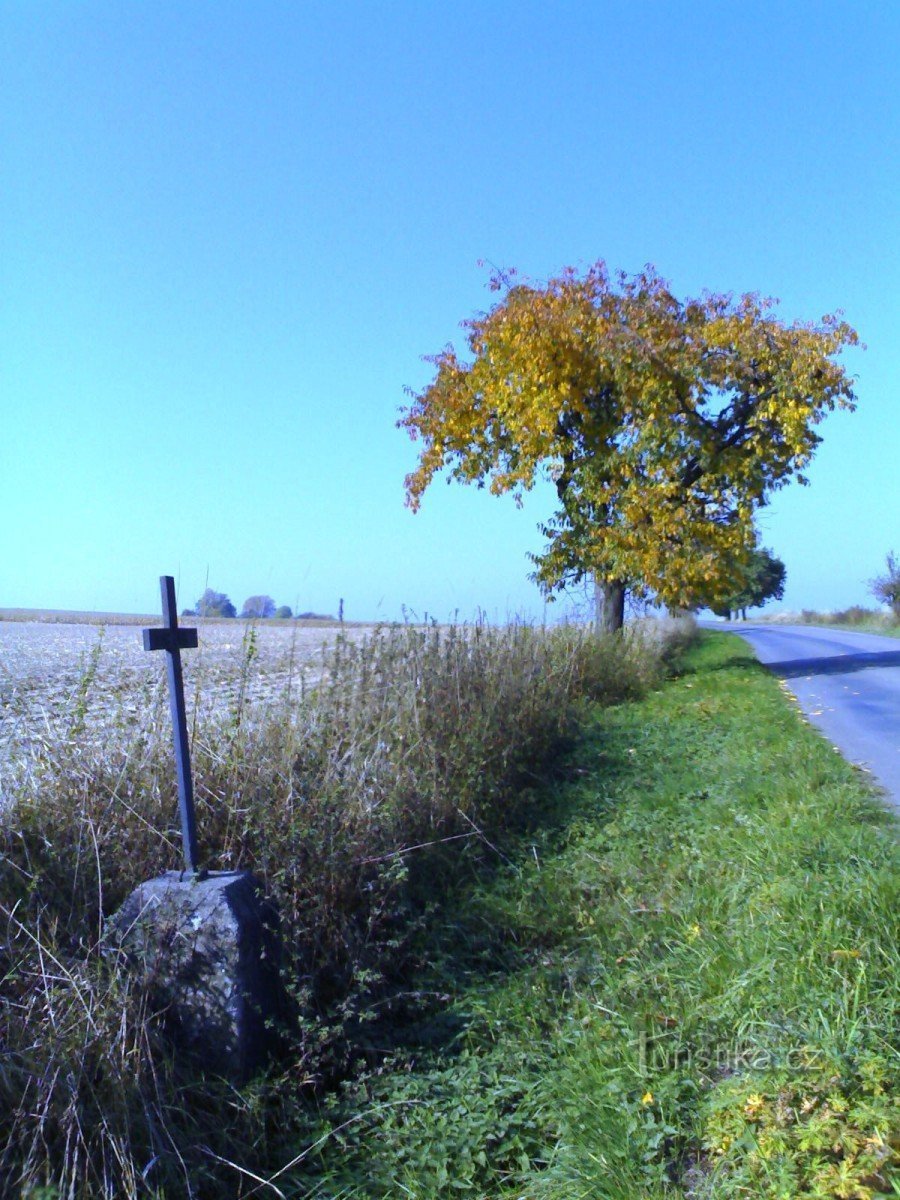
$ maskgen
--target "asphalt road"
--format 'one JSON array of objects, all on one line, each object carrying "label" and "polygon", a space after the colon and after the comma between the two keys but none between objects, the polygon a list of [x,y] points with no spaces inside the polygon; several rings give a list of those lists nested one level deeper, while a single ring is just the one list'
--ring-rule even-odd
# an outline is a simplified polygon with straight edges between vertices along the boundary
[{"label": "asphalt road", "polygon": [[761,662],[785,680],[805,713],[848,760],[870,771],[895,806],[900,810],[900,639],[814,626],[736,626],[732,629],[750,643]]}]

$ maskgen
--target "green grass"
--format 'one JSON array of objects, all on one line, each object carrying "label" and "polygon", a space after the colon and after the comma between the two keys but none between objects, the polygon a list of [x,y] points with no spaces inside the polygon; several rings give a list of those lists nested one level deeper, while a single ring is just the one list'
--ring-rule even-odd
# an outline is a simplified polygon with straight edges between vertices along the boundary
[{"label": "green grass", "polygon": [[[870,1199],[900,1195],[897,912],[900,871],[896,824],[862,777],[811,729],[739,638],[709,633],[667,683],[651,647],[522,629],[439,631],[408,628],[337,646],[322,687],[256,708],[243,700],[195,728],[196,797],[208,843],[220,847],[219,864],[253,866],[280,904],[287,951],[284,972],[299,1015],[285,1052],[269,1073],[240,1090],[173,1054],[143,981],[116,971],[101,950],[102,922],[136,881],[172,864],[175,804],[164,698],[147,705],[101,748],[69,735],[42,741],[20,782],[0,840],[0,1195],[45,1200],[101,1198],[438,1198],[465,1194],[487,1200]],[[92,685],[89,669],[71,697],[76,707]],[[254,670],[252,638],[241,671]]]},{"label": "green grass", "polygon": [[[317,1106],[337,1083],[382,1060],[393,1029],[422,1018],[432,1000],[420,981],[433,930],[454,891],[498,861],[497,846],[526,821],[535,786],[571,736],[584,703],[611,703],[642,694],[662,678],[665,644],[636,635],[599,640],[584,630],[476,627],[393,627],[375,630],[363,641],[339,638],[326,655],[321,682],[312,690],[289,677],[281,695],[257,695],[252,685],[258,663],[258,634],[249,627],[232,684],[219,704],[198,703],[191,723],[198,822],[214,868],[251,868],[279,907],[283,945],[282,979],[293,1015],[277,1060],[268,1072],[240,1090],[173,1049],[153,981],[122,970],[104,942],[104,923],[137,883],[179,863],[177,808],[166,697],[137,678],[100,671],[106,647],[98,642],[68,698],[67,719],[38,728],[18,757],[4,763],[4,812],[0,827],[0,1196],[53,1200],[223,1198],[255,1194],[320,1126]],[[91,725],[100,709],[103,736]]]},{"label": "green grass", "polygon": [[493,875],[458,891],[456,912],[428,942],[434,965],[422,987],[450,997],[432,1018],[373,1050],[370,1070],[324,1108],[320,1127],[276,1181],[285,1196],[426,1198],[461,1195],[530,1200],[658,1200],[663,1197],[871,1200],[900,1194],[900,1058],[898,1052],[900,865],[896,823],[862,777],[810,728],[738,638],[712,633],[689,655],[683,673],[644,700],[593,713],[568,761],[566,780],[541,796],[543,824],[502,847],[505,858]]}]

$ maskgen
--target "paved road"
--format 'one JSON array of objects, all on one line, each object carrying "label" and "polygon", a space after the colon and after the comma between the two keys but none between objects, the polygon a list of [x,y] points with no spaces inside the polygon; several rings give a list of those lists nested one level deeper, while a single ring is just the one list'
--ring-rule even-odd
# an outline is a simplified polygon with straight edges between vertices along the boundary
[{"label": "paved road", "polygon": [[736,627],[732,630],[749,641],[761,661],[786,681],[804,711],[848,760],[868,769],[887,792],[891,802],[900,809],[900,639],[822,627],[773,625]]}]

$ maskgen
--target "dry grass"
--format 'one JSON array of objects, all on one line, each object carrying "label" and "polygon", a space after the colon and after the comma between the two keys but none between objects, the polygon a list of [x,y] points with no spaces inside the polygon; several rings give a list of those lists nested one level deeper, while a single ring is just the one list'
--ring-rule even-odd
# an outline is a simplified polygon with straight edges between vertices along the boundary
[{"label": "dry grass", "polygon": [[[664,646],[638,636],[599,641],[579,630],[390,628],[338,639],[318,666],[318,686],[311,687],[294,641],[288,663],[268,670],[264,638],[250,631],[224,673],[194,667],[192,733],[198,819],[210,866],[254,869],[280,907],[285,945],[284,982],[293,1000],[294,1020],[279,1068],[241,1093],[173,1056],[147,994],[102,953],[103,922],[137,882],[177,863],[176,805],[165,695],[146,666],[108,664],[111,630],[60,690],[40,729],[14,741],[21,758],[7,758],[0,886],[0,1001],[0,1175],[10,1195],[58,1197],[225,1196],[257,1194],[259,1178],[310,1121],[309,1090],[352,1069],[360,1028],[397,1002],[398,984],[415,966],[410,936],[460,865],[492,853],[491,837],[516,817],[520,790],[552,758],[584,697],[613,702],[640,693],[659,676]],[[29,710],[21,679],[12,692],[20,726]],[[260,679],[274,674],[278,686],[260,687]]]}]

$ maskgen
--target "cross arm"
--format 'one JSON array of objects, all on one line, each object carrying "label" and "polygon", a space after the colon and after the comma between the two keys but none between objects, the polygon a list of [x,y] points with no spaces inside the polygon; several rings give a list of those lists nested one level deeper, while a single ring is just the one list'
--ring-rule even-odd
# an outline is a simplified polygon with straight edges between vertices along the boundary
[{"label": "cross arm", "polygon": [[166,650],[170,652],[183,649],[196,648],[198,644],[198,630],[191,628],[154,628],[143,629],[143,644],[144,650]]}]

